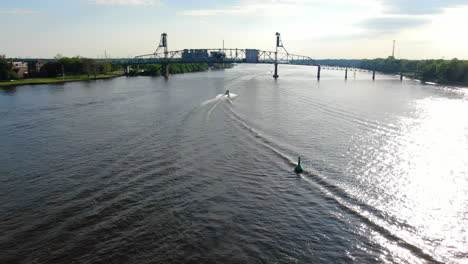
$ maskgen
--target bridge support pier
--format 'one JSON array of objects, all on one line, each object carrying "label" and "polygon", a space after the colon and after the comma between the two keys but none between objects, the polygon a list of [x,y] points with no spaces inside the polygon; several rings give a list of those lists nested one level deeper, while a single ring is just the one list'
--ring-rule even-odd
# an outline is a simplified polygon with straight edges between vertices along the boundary
[{"label": "bridge support pier", "polygon": [[163,64],[162,65],[162,75],[166,78],[170,77],[169,76],[169,71],[170,65],[166,63],[165,63]]},{"label": "bridge support pier", "polygon": [[130,72],[130,67],[131,66],[127,65],[125,67],[125,75],[127,75],[128,76]]},{"label": "bridge support pier", "polygon": [[274,76],[273,74],[274,79],[277,79],[279,77],[278,72],[278,63],[275,63],[274,66]]},{"label": "bridge support pier", "polygon": [[318,65],[317,74],[317,80],[320,80],[321,71],[321,67],[322,66]]}]

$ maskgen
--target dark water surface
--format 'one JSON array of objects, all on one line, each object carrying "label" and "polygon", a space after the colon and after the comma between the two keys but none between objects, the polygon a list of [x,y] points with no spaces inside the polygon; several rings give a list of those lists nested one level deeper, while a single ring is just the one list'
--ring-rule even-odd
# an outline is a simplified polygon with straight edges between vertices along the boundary
[{"label": "dark water surface", "polygon": [[[280,79],[273,81],[270,65],[240,65],[231,70],[175,75],[169,79],[141,77],[50,85],[25,86],[0,91],[0,263],[449,263],[468,263],[468,90],[424,85],[411,80],[399,81],[398,77],[381,75],[372,83],[370,73],[359,72],[345,83],[343,71],[323,71],[321,82],[314,80],[315,69],[310,67],[280,66]],[[298,155],[302,155],[305,172],[299,176],[291,171]],[[217,96],[227,89],[235,94],[231,100]]]}]

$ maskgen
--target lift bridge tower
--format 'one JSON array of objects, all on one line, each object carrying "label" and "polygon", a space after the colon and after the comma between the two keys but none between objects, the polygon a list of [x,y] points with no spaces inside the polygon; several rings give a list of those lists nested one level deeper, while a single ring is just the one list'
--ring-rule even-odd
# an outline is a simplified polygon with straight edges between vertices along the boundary
[{"label": "lift bridge tower", "polygon": [[155,51],[154,54],[155,55],[162,49],[163,49],[165,58],[166,60],[168,57],[168,51],[167,38],[167,34],[162,32],[159,45]]},{"label": "lift bridge tower", "polygon": [[283,51],[284,52],[286,56],[286,60],[287,60],[289,55],[287,51],[283,45],[282,40],[281,42],[281,37],[279,32],[276,32],[276,47],[275,56],[274,69],[274,73],[273,77],[276,79],[279,77],[278,72],[278,53],[279,51]]},{"label": "lift bridge tower", "polygon": [[[164,53],[164,59],[167,60],[169,52],[168,51],[167,38],[167,34],[162,32],[159,45],[156,50],[155,49],[154,55],[158,54],[158,52],[162,49]],[[163,75],[167,78],[169,75],[169,64],[167,61],[162,63],[162,69]]]}]

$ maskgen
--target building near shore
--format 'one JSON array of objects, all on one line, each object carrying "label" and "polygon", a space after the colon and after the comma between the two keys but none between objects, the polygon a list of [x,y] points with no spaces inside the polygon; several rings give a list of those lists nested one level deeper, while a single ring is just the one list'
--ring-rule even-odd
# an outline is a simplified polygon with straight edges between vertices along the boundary
[{"label": "building near shore", "polygon": [[13,67],[13,71],[15,71],[20,78],[22,78],[26,75],[28,75],[28,64],[27,62],[17,61],[13,61],[12,63]]}]

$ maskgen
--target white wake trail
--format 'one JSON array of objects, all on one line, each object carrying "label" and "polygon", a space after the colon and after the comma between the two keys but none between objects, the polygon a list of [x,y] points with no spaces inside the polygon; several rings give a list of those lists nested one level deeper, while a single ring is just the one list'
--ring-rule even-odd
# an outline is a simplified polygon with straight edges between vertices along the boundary
[{"label": "white wake trail", "polygon": [[205,120],[207,123],[210,119],[212,113],[217,107],[217,106],[223,102],[227,102],[231,104],[232,104],[232,100],[238,96],[237,94],[232,93],[228,96],[224,94],[219,94],[214,98],[207,100],[201,103],[200,106],[205,106],[211,104],[213,104],[213,106],[208,110],[207,115]]}]

